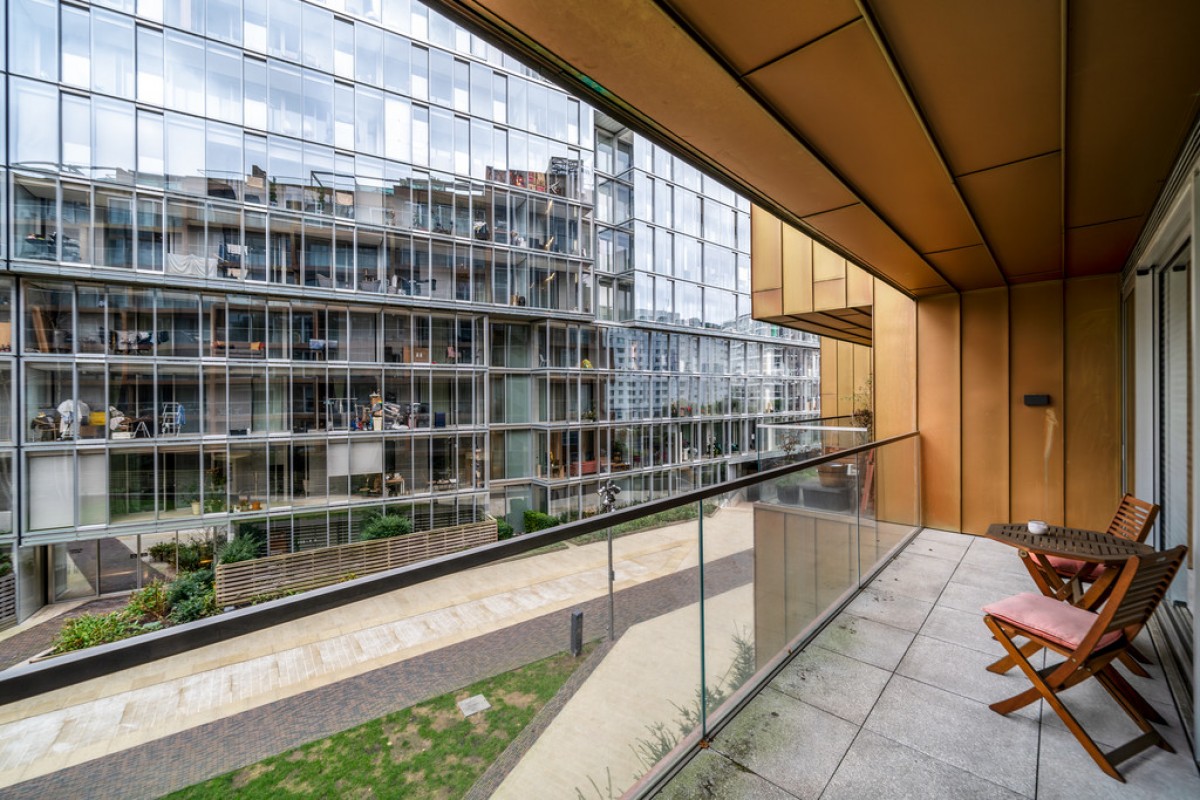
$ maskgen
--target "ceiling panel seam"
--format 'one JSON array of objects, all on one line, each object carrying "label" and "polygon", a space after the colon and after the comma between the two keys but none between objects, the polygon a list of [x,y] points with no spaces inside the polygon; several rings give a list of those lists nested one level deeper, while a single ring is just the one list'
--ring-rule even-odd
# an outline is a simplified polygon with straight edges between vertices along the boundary
[{"label": "ceiling panel seam", "polygon": [[1054,149],[1005,162],[987,166],[982,168],[961,173],[956,176],[957,179],[975,176],[995,170],[1018,165],[1024,163],[1042,158],[1058,155],[1062,155],[1062,149]]},{"label": "ceiling panel seam", "polygon": [[[967,200],[947,160],[944,149],[932,130],[923,108],[915,96],[908,79],[895,56],[891,45],[878,22],[868,0],[855,0],[861,15],[907,103],[917,123],[924,134],[944,174],[989,256],[1000,279],[1007,285],[1008,281],[1000,262],[973,209]],[[960,293],[963,288],[950,281],[946,281]]]}]

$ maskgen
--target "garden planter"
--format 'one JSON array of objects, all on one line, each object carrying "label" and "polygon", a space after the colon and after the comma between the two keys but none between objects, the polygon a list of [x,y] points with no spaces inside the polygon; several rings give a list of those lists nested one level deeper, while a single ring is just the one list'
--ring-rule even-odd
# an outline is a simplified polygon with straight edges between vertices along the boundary
[{"label": "garden planter", "polygon": [[800,501],[800,486],[796,484],[794,485],[778,485],[776,488],[777,495],[779,502],[789,505],[799,505]]}]

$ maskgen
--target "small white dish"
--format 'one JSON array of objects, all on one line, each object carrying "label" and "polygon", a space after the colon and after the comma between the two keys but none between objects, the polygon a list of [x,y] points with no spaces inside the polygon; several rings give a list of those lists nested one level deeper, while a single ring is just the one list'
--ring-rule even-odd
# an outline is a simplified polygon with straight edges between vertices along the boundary
[{"label": "small white dish", "polygon": [[1027,524],[1027,528],[1030,533],[1036,535],[1042,535],[1048,533],[1048,526],[1046,522],[1041,520],[1030,520]]}]

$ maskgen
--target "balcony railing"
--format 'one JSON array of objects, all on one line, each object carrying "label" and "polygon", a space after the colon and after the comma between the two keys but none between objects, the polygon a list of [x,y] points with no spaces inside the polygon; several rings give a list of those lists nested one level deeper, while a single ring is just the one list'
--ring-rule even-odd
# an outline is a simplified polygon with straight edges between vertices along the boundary
[{"label": "balcony railing", "polygon": [[[649,791],[724,723],[827,617],[846,603],[919,527],[919,445],[914,433],[777,468],[697,491],[607,513],[445,557],[359,579],[12,670],[0,678],[0,705],[378,595],[423,584],[467,571],[472,598],[448,598],[447,605],[478,602],[493,631],[514,630],[534,619],[562,629],[545,647],[566,649],[572,611],[583,611],[583,638],[613,640],[593,656],[600,661],[535,743],[503,779],[510,796],[522,796],[524,781],[536,781],[541,795],[593,797],[595,785],[616,796],[632,788],[639,794]],[[532,648],[519,657],[535,660],[544,656]]]}]

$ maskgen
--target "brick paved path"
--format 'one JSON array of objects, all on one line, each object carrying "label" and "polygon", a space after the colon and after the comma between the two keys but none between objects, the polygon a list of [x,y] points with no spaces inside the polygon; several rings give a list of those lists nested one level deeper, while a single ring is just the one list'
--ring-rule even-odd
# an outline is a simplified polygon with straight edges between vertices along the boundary
[{"label": "brick paved path", "polygon": [[[429,699],[477,681],[562,652],[567,646],[571,609],[564,609],[485,635],[119,752],[0,790],[0,797],[13,799],[59,797],[154,798]],[[631,626],[696,602],[699,570],[694,567],[617,592],[616,611],[618,636]],[[752,579],[753,555],[749,550],[705,564],[705,596],[713,596],[744,585]],[[607,634],[608,597],[604,595],[575,607],[584,611],[585,639],[596,639]]]},{"label": "brick paved path", "polygon": [[0,642],[0,670],[7,669],[49,649],[66,621],[87,613],[103,614],[117,609],[127,604],[128,596],[121,596],[94,600],[14,635]]}]

